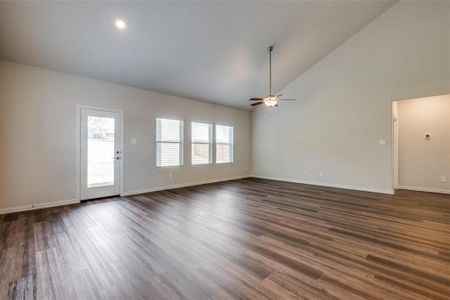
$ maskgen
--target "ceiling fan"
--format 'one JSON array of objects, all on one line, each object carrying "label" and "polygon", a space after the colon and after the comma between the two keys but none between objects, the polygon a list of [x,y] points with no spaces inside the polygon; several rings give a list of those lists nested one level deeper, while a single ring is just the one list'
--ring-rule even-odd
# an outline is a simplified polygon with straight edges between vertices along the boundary
[{"label": "ceiling fan", "polygon": [[255,101],[250,105],[252,106],[256,106],[262,104],[264,104],[269,107],[277,107],[278,105],[278,101],[294,101],[297,99],[280,99],[281,95],[283,94],[273,95],[272,92],[272,71],[271,60],[271,56],[274,46],[270,46],[268,49],[269,55],[269,95],[265,97],[259,98],[250,98],[250,101]]}]

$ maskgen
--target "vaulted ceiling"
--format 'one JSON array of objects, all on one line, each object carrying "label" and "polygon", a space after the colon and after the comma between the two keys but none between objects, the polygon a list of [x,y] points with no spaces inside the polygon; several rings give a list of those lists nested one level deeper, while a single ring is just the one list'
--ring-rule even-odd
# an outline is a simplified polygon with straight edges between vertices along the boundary
[{"label": "vaulted ceiling", "polygon": [[[275,91],[283,87],[391,6],[395,1],[338,1],[258,2],[103,2],[17,2],[0,2],[0,59],[12,61],[179,96],[248,109],[248,98],[266,95],[268,91],[268,58],[266,50],[269,45],[276,44],[273,56],[273,85]],[[127,22],[127,29],[121,32],[114,27],[114,20],[121,18]]]}]

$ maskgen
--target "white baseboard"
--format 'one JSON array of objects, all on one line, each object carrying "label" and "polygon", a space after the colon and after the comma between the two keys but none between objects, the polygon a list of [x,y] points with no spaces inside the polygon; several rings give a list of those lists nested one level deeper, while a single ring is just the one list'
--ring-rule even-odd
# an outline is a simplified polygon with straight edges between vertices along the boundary
[{"label": "white baseboard", "polygon": [[[127,191],[121,194],[121,196],[126,196],[151,192],[172,189],[198,185],[226,181],[241,179],[250,177],[249,175],[240,176],[232,177],[210,180],[193,182],[189,183],[158,187],[139,190]],[[81,203],[79,199],[69,199],[71,200],[56,201],[22,206],[0,209],[0,215],[9,213],[20,212],[39,209],[60,206],[77,203]]]},{"label": "white baseboard", "polygon": [[121,194],[121,196],[127,196],[147,193],[152,192],[167,190],[180,188],[199,185],[219,182],[235,180],[246,178],[250,177],[250,175],[246,175],[242,176],[230,177],[225,178],[209,180],[201,181],[172,185],[158,187],[136,190],[126,191]]},{"label": "white baseboard", "polygon": [[29,205],[14,207],[10,208],[0,209],[0,215],[5,214],[11,213],[18,212],[33,210],[45,208],[53,207],[71,204],[80,203],[80,200],[76,199],[71,199],[69,200],[57,201],[42,203],[40,203]]},{"label": "white baseboard", "polygon": [[344,185],[332,183],[317,182],[311,181],[299,180],[291,179],[276,177],[271,177],[255,175],[251,175],[251,177],[263,179],[282,181],[289,182],[311,185],[327,187],[340,188],[345,189],[362,191],[378,193],[393,195],[395,193],[394,189],[383,189],[367,187],[354,186],[348,185]]},{"label": "white baseboard", "polygon": [[[312,185],[347,189],[379,193],[388,194],[394,194],[394,189],[382,189],[366,187],[353,186],[319,182],[289,179],[285,178],[261,176],[257,175],[242,175],[244,176],[239,176],[217,179],[201,181],[165,186],[144,189],[127,191],[123,192],[120,196],[127,196],[152,192],[187,187],[211,183],[235,180],[252,177],[257,178],[289,182]],[[69,199],[71,200],[56,201],[16,207],[0,209],[0,215],[5,214],[32,210],[59,206],[77,203],[79,203],[80,199]],[[400,186],[397,188],[431,192],[450,194],[450,190],[430,189]]]},{"label": "white baseboard", "polygon": [[428,192],[435,193],[450,194],[450,190],[448,189],[442,189],[430,188],[422,187],[406,186],[400,185],[395,187],[397,188],[395,189],[401,189],[417,191]]}]

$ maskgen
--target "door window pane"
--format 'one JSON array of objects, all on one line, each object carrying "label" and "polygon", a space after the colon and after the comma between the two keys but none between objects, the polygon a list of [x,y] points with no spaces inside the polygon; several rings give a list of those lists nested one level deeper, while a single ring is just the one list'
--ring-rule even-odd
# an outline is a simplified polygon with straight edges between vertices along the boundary
[{"label": "door window pane", "polygon": [[114,143],[115,121],[113,118],[109,118],[88,116],[88,144],[87,155],[88,161],[87,182],[88,188],[108,186],[114,185]]}]

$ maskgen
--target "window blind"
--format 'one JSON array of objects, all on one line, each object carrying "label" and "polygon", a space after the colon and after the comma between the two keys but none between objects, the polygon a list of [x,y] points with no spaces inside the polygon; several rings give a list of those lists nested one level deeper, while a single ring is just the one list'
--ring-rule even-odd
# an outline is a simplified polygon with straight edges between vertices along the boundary
[{"label": "window blind", "polygon": [[216,125],[215,129],[216,139],[216,163],[233,163],[233,127],[229,126],[220,125]]},{"label": "window blind", "polygon": [[156,118],[156,155],[157,153],[156,163],[157,167],[178,166],[183,165],[183,147],[182,142],[183,138],[183,125],[182,121],[178,120]]},{"label": "window blind", "polygon": [[191,122],[191,141],[192,146],[191,157],[191,161],[193,165],[200,164],[208,164],[212,163],[212,125],[207,123],[203,123]]}]

